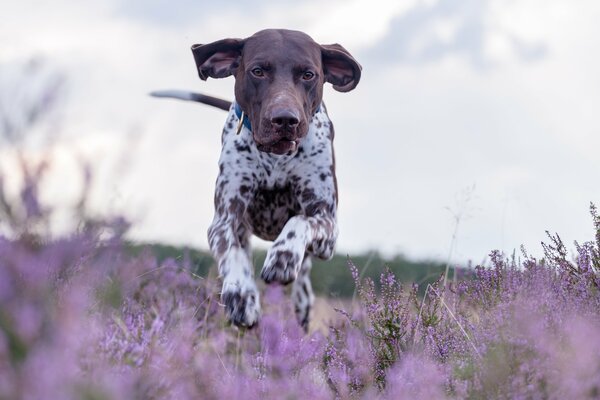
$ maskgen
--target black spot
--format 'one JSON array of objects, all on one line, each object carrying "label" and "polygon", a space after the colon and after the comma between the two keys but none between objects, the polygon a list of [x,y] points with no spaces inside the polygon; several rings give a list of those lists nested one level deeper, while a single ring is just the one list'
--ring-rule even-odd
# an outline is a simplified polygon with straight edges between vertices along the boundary
[{"label": "black spot", "polygon": [[306,297],[308,298],[310,297],[309,294],[308,289],[306,283],[303,283],[302,286],[303,291]]},{"label": "black spot", "polygon": [[[333,214],[335,210],[335,207],[333,202],[329,204],[328,205],[327,209],[329,213]],[[334,200],[335,202],[335,199]]]},{"label": "black spot", "polygon": [[290,231],[289,233],[288,231],[287,238],[288,239],[293,239],[295,237],[295,233],[294,231]]},{"label": "black spot", "polygon": [[327,203],[324,201],[318,201],[316,202],[310,203],[306,208],[305,210],[306,216],[311,217],[316,215],[323,210],[327,209]]},{"label": "black spot", "polygon": [[313,189],[309,188],[305,188],[302,192],[301,197],[303,203],[309,203],[315,199],[317,197],[316,196]]},{"label": "black spot", "polygon": [[246,186],[247,185],[243,185],[239,187],[239,191],[241,195],[244,195],[250,191],[250,187]]},{"label": "black spot", "polygon": [[250,147],[246,144],[241,144],[236,142],[235,144],[236,150],[240,153],[246,152],[250,153],[251,151]]}]

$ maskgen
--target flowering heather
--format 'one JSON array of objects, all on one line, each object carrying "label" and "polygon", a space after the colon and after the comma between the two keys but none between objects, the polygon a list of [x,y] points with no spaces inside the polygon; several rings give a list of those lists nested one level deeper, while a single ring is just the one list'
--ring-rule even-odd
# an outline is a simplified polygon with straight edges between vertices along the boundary
[{"label": "flowering heather", "polygon": [[285,288],[275,286],[264,288],[264,315],[256,329],[240,330],[227,324],[219,301],[218,286],[212,278],[197,276],[189,257],[159,261],[148,251],[136,256],[128,255],[122,239],[128,225],[121,219],[90,219],[80,204],[78,228],[66,236],[52,237],[46,230],[51,211],[36,200],[38,174],[28,174],[19,198],[9,199],[0,186],[0,254],[0,399],[131,399],[213,399],[232,398],[257,399],[408,398],[412,399],[481,398],[583,399],[600,397],[600,219],[594,206],[590,209],[597,234],[593,241],[575,245],[572,256],[558,235],[549,235],[549,242],[543,245],[544,257],[538,260],[524,252],[522,261],[492,251],[489,265],[475,267],[473,277],[444,285],[443,279],[423,288],[401,282],[389,271],[382,273],[378,286],[369,279],[359,279],[360,267],[348,262],[356,284],[358,302],[338,312],[340,318],[331,322],[329,331],[314,331],[306,336],[296,322]]}]

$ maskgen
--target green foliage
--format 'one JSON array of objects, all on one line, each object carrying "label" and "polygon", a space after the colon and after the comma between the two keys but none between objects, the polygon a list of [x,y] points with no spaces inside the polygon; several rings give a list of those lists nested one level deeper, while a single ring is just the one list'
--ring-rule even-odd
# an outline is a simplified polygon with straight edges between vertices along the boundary
[{"label": "green foliage", "polygon": [[[152,258],[155,258],[158,264],[163,264],[164,261],[171,259],[183,264],[191,270],[195,274],[204,277],[208,276],[211,269],[215,263],[212,257],[208,252],[185,246],[180,247],[176,246],[157,243],[140,243],[128,242],[127,247],[128,253],[133,256],[138,256],[148,251]],[[212,273],[216,275],[216,268]]]},{"label": "green foliage", "polygon": [[[363,278],[371,278],[376,284],[377,289],[379,289],[379,278],[387,267],[401,282],[419,283],[419,294],[422,296],[427,284],[432,284],[445,272],[445,264],[434,261],[412,261],[400,255],[390,258],[386,258],[374,250],[363,254],[349,256],[358,268],[359,275]],[[329,261],[314,259],[311,279],[315,293],[319,295],[337,298],[349,298],[353,296],[355,291],[355,285],[347,265],[348,255],[337,254]],[[214,260],[208,252],[188,247],[179,247],[155,243],[128,243],[128,249],[132,255],[136,256],[148,250],[157,260],[159,264],[168,258],[189,263],[192,271],[198,275],[206,277],[214,266]],[[259,275],[267,253],[262,250],[254,250],[255,277]],[[455,272],[462,278],[468,277],[471,273],[466,269],[458,269],[450,268],[449,279],[453,279]],[[216,267],[210,272],[216,277]]]}]

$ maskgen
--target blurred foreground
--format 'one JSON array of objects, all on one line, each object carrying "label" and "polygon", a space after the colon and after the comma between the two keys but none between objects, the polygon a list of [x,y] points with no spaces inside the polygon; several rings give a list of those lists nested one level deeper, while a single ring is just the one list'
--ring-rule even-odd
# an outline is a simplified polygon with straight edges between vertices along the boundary
[{"label": "blurred foreground", "polygon": [[[572,257],[559,237],[550,235],[543,260],[536,260],[523,252],[523,262],[492,251],[490,265],[476,267],[465,280],[440,278],[430,283],[403,285],[386,269],[380,275],[378,286],[368,277],[368,265],[346,263],[357,292],[354,300],[318,300],[317,319],[309,335],[304,335],[294,319],[290,301],[280,286],[264,287],[262,318],[257,328],[246,332],[228,325],[219,302],[219,284],[211,274],[197,275],[199,265],[190,251],[159,258],[150,250],[133,249],[123,238],[129,226],[122,218],[90,218],[83,197],[73,212],[77,221],[72,231],[56,238],[47,229],[51,211],[35,196],[41,170],[24,165],[24,179],[18,198],[8,198],[0,186],[0,399],[132,399],[310,398],[315,399],[348,398],[598,398],[600,391],[600,219],[593,205],[590,210],[597,234],[593,241],[577,245]],[[321,272],[341,273],[333,265]]]}]

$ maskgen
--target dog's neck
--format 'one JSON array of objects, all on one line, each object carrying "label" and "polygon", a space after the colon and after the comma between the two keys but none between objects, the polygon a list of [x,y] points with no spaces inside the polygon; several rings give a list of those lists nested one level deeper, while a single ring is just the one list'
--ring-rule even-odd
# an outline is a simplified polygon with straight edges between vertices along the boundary
[{"label": "dog's neck", "polygon": [[[328,140],[323,134],[317,132],[320,128],[322,123],[330,123],[325,107],[323,104],[312,118],[309,127],[307,135],[301,139],[298,147],[295,152],[281,155],[260,151],[256,146],[252,145],[254,142],[253,134],[244,123],[238,137],[245,144],[250,145],[249,152],[249,156],[255,159],[266,173],[263,184],[268,188],[285,185],[289,174],[301,161],[304,155],[309,156],[313,153],[318,151],[322,148],[321,141]],[[236,134],[236,124],[239,124],[239,119],[235,110],[235,106],[232,106],[230,112],[230,118],[236,115],[236,119],[232,120],[233,125],[230,129],[231,134]]]},{"label": "dog's neck", "polygon": [[244,127],[245,127],[250,131],[252,131],[250,120],[247,114],[248,113],[243,112],[241,107],[237,101],[234,101],[233,105],[235,113],[238,119],[239,120],[240,120]]},{"label": "dog's neck", "polygon": [[[244,127],[245,127],[250,131],[252,131],[251,123],[247,113],[243,111],[241,107],[237,101],[233,101],[233,107],[238,120],[240,120]],[[322,102],[317,108],[313,116],[320,112],[323,106]]]}]

